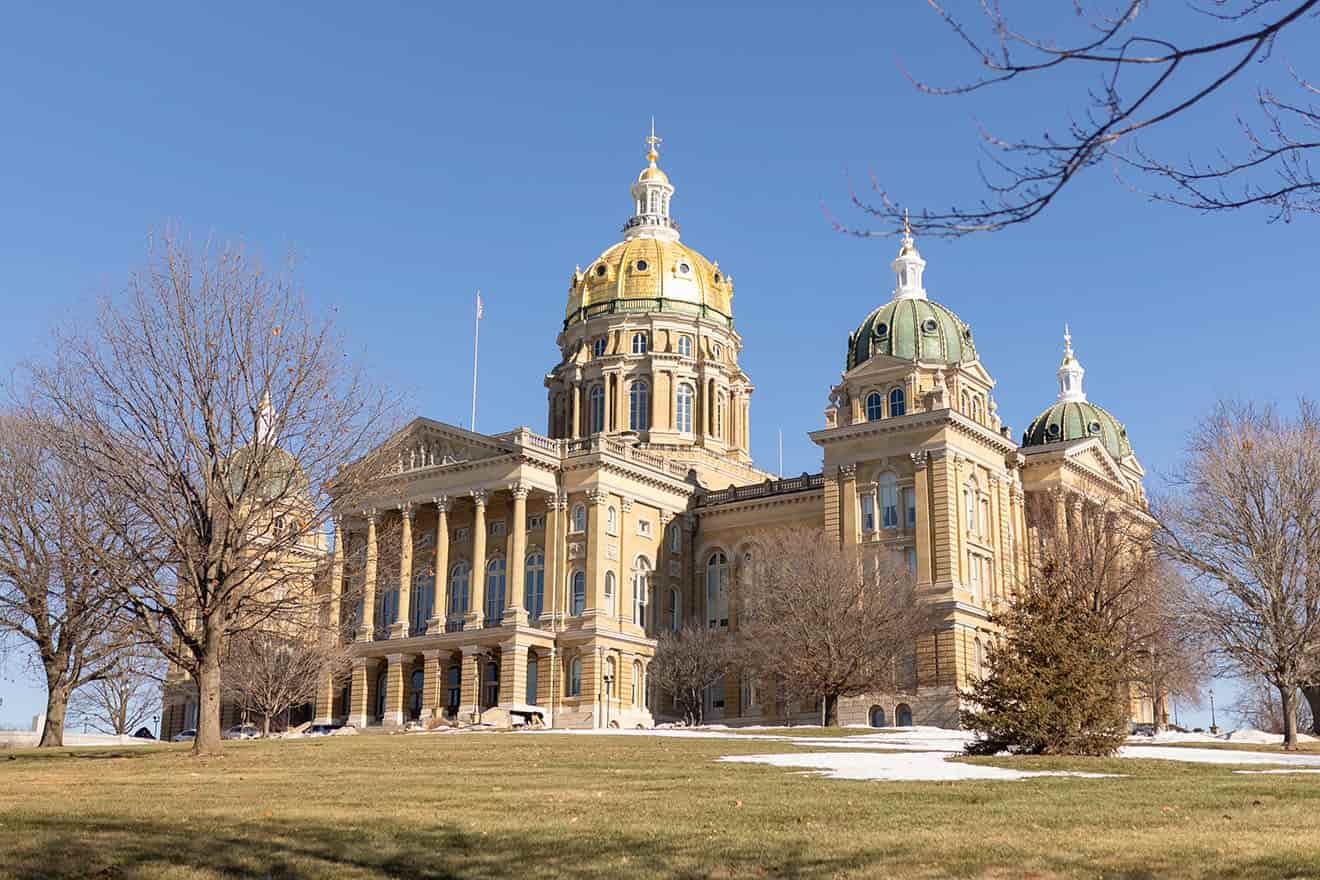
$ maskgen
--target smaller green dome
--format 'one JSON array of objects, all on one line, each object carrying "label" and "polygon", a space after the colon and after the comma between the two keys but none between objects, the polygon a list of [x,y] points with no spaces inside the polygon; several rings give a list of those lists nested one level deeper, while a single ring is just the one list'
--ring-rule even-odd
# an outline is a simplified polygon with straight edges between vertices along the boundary
[{"label": "smaller green dome", "polygon": [[1038,415],[1023,433],[1022,446],[1027,447],[1098,437],[1116,462],[1134,453],[1125,428],[1108,410],[1088,401],[1057,401]]},{"label": "smaller green dome", "polygon": [[914,361],[932,362],[950,365],[975,361],[977,357],[970,327],[947,307],[926,298],[904,297],[887,302],[871,312],[850,337],[845,370],[851,370],[878,354]]},{"label": "smaller green dome", "polygon": [[228,461],[228,472],[231,493],[236,497],[271,499],[289,499],[310,493],[309,483],[301,467],[292,454],[280,447],[270,447],[257,473],[248,473],[252,468],[252,459],[257,453],[256,448],[249,445],[238,449]]}]

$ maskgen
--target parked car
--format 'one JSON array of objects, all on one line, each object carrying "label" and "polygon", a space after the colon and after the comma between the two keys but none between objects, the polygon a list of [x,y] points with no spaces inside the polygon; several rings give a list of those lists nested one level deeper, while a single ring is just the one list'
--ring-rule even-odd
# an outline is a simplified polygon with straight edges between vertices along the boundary
[{"label": "parked car", "polygon": [[196,738],[196,729],[185,729],[171,738],[171,742],[185,742],[193,740]]},{"label": "parked car", "polygon": [[322,736],[329,735],[340,729],[341,725],[333,724],[312,724],[303,732],[307,736]]},{"label": "parked car", "polygon": [[250,724],[238,724],[226,730],[222,734],[222,739],[249,739],[258,737],[260,733],[259,729],[254,725]]}]

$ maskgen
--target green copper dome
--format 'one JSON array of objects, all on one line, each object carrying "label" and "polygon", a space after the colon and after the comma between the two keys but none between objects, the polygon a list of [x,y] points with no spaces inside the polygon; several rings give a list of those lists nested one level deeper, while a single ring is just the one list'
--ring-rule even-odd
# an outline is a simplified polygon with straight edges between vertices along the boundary
[{"label": "green copper dome", "polygon": [[884,304],[869,314],[849,339],[846,370],[851,370],[878,354],[907,360],[940,363],[951,365],[975,361],[977,357],[970,328],[949,309],[939,303],[923,298],[899,298]]},{"label": "green copper dome", "polygon": [[1098,437],[1113,458],[1118,461],[1132,454],[1132,448],[1125,428],[1115,417],[1102,407],[1085,400],[1058,401],[1041,413],[1032,421],[1023,434],[1022,446],[1026,447]]}]

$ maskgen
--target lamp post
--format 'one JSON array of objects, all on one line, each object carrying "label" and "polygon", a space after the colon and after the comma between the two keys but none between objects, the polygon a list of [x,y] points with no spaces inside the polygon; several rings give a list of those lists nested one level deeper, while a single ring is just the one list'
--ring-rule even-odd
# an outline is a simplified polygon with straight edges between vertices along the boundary
[{"label": "lamp post", "polygon": [[1214,693],[1211,690],[1209,695],[1210,699],[1210,703],[1212,719],[1211,720],[1210,733],[1213,735],[1218,733],[1217,722],[1216,724]]},{"label": "lamp post", "polygon": [[612,694],[612,684],[614,679],[613,675],[607,672],[603,677],[605,688],[605,711],[604,713],[605,727],[609,728],[609,719],[610,701]]}]

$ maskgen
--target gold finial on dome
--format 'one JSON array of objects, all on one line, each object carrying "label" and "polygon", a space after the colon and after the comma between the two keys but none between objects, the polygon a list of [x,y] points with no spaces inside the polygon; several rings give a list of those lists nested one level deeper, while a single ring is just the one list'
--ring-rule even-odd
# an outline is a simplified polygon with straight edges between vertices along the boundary
[{"label": "gold finial on dome", "polygon": [[658,146],[663,140],[655,134],[655,122],[654,117],[652,115],[650,135],[643,140],[648,146],[647,158],[651,167],[655,167],[658,156]]},{"label": "gold finial on dome", "polygon": [[912,254],[917,254],[913,237],[912,237],[908,211],[905,207],[903,214],[903,220],[901,246],[899,253],[900,257]]}]

